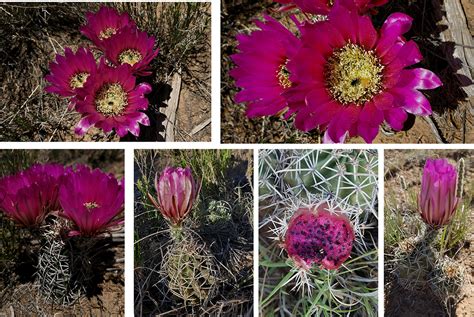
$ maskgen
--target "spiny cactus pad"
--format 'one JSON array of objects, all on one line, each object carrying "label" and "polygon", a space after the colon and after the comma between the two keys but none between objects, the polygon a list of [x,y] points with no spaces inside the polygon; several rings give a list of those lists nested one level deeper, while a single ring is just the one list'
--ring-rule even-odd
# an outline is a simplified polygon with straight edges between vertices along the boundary
[{"label": "spiny cactus pad", "polygon": [[354,239],[354,233],[351,225],[348,219],[344,216],[329,212],[327,204],[322,204],[316,209],[300,209],[291,217],[285,237],[285,248],[289,256],[302,268],[309,269],[314,265],[321,265],[328,269],[337,269],[350,255]]}]

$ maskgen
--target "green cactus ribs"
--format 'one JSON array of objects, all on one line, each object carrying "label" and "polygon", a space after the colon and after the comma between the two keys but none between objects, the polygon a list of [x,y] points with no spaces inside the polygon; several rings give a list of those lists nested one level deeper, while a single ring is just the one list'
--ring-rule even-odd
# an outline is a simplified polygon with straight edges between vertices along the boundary
[{"label": "green cactus ribs", "polygon": [[183,232],[183,236],[180,242],[172,244],[167,251],[164,261],[163,260],[162,274],[167,280],[168,287],[172,294],[186,303],[190,305],[195,305],[206,304],[217,294],[218,286],[220,282],[220,268],[216,260],[207,247],[199,238],[188,232]]}]

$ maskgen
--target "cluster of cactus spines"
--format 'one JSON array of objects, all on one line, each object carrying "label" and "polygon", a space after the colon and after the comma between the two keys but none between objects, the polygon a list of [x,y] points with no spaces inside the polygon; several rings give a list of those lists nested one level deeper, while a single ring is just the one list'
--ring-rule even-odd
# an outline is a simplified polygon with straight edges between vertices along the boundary
[{"label": "cluster of cactus spines", "polygon": [[334,198],[349,205],[371,212],[376,216],[375,204],[377,196],[377,173],[378,159],[375,151],[367,150],[315,150],[311,151],[303,150],[263,150],[260,155],[260,198],[264,199],[268,197],[281,197],[284,190],[294,195],[305,197],[311,194],[319,194],[323,196]]},{"label": "cluster of cactus spines", "polygon": [[206,305],[217,293],[220,281],[220,266],[216,258],[210,252],[204,243],[200,239],[189,232],[185,232],[185,243],[174,243],[170,245],[163,260],[162,267],[162,273],[165,277],[167,281],[168,287],[172,294],[179,298],[189,305]]},{"label": "cluster of cactus spines", "polygon": [[437,259],[429,281],[430,282],[430,286],[434,293],[442,300],[446,300],[455,296],[457,300],[462,296],[461,289],[466,277],[464,265],[447,256],[445,256]]},{"label": "cluster of cactus spines", "polygon": [[49,230],[45,230],[44,241],[39,254],[36,274],[41,292],[46,299],[60,305],[72,305],[76,300],[80,298],[84,291],[83,287],[73,279],[73,266],[66,241],[58,234],[59,225],[53,224]]}]

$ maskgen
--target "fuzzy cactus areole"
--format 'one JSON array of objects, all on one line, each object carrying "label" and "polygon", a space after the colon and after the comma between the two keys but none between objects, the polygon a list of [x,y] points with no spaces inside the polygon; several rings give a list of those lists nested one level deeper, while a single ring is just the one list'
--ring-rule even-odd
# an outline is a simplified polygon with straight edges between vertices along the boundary
[{"label": "fuzzy cactus areole", "polygon": [[322,265],[324,268],[332,270],[339,268],[342,264],[350,255],[352,249],[354,238],[354,233],[351,225],[349,221],[345,216],[330,212],[327,205],[325,203],[314,209],[306,208],[299,209],[291,218],[289,222],[285,237],[285,248],[290,258],[303,269],[309,269],[315,265]]}]

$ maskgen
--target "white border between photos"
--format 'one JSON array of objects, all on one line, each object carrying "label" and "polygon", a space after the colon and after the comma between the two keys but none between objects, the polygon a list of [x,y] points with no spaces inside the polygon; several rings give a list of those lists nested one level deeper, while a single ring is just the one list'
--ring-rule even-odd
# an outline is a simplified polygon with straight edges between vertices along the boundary
[{"label": "white border between photos", "polygon": [[[130,317],[134,316],[134,270],[133,266],[134,238],[134,150],[139,149],[248,149],[254,150],[254,177],[253,181],[254,193],[254,239],[253,243],[254,257],[254,271],[253,300],[254,316],[258,316],[259,309],[258,244],[258,151],[264,149],[377,149],[379,157],[378,175],[379,179],[379,194],[378,263],[378,316],[384,316],[384,268],[383,264],[384,252],[383,226],[384,222],[384,151],[396,149],[416,150],[427,149],[440,150],[447,149],[456,150],[467,149],[474,150],[474,144],[330,144],[220,144],[220,124],[221,118],[220,114],[221,100],[220,92],[221,52],[221,2],[216,0],[202,1],[164,0],[166,1],[147,1],[151,2],[211,2],[211,132],[212,142],[173,142],[169,143],[161,142],[86,143],[82,142],[62,142],[50,143],[28,142],[0,142],[0,149],[120,149],[125,151],[125,184],[126,188],[125,201],[125,269],[124,275],[125,281],[125,316]],[[35,2],[14,0],[5,2]],[[117,2],[108,0],[94,2]],[[63,1],[67,2],[86,2],[84,1]],[[59,2],[49,0],[41,2]],[[131,2],[146,2],[144,1],[127,1]]]}]

